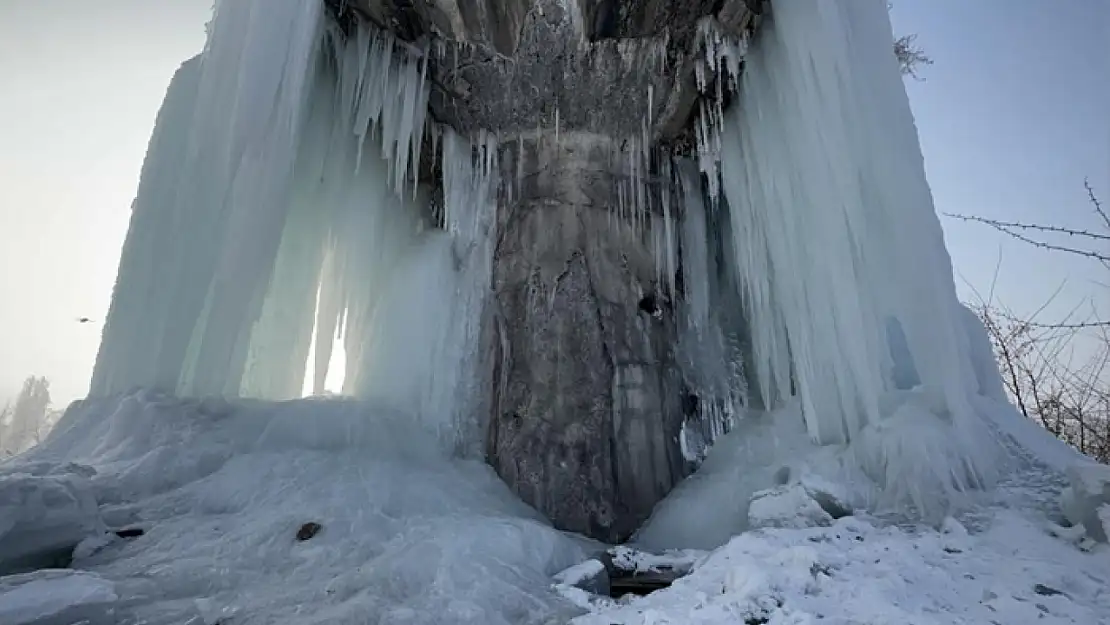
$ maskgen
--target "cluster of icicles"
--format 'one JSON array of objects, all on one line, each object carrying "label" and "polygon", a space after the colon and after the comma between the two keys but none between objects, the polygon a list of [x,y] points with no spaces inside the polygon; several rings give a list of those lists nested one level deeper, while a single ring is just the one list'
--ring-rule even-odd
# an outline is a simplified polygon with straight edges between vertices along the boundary
[{"label": "cluster of icicles", "polygon": [[[172,84],[150,143],[91,392],[102,396],[142,385],[187,395],[231,395],[278,399],[300,396],[311,363],[313,392],[322,392],[337,336],[345,353],[344,394],[390,401],[455,441],[475,441],[489,367],[481,361],[480,327],[490,291],[501,137],[461,137],[427,119],[429,54],[450,54],[443,44],[421,50],[363,25],[345,35],[325,16],[324,3],[299,0],[220,0],[203,55],[184,64]],[[704,57],[695,67],[698,87],[707,94],[697,119],[697,159],[660,158],[652,152],[650,113],[640,135],[616,142],[626,174],[618,179],[613,218],[636,231],[655,253],[660,289],[680,302],[680,356],[687,382],[700,398],[702,447],[722,432],[742,403],[769,408],[797,399],[815,441],[844,444],[883,419],[884,394],[923,385],[941,398],[939,412],[956,429],[968,424],[971,369],[948,259],[927,185],[909,106],[890,48],[890,27],[883,0],[776,2],[772,21],[753,43],[723,35],[706,19],[698,33]],[[443,166],[442,201],[417,182],[426,132]],[[952,482],[973,481],[954,469]],[[726,91],[736,104],[724,111]]]},{"label": "cluster of icicles", "polygon": [[[90,394],[106,395],[142,386],[190,396],[222,395],[282,399],[301,396],[311,367],[310,389],[322,392],[337,337],[345,355],[342,393],[375,398],[413,415],[425,415],[448,443],[467,439],[465,424],[478,415],[479,383],[463,372],[478,371],[479,326],[490,280],[498,146],[483,136],[469,140],[427,122],[427,53],[364,26],[346,36],[325,14],[324,3],[295,0],[223,0],[217,4],[204,53],[181,66],[170,87],[148,150]],[[416,183],[426,131],[443,165],[442,209],[432,210],[431,192]]]}]

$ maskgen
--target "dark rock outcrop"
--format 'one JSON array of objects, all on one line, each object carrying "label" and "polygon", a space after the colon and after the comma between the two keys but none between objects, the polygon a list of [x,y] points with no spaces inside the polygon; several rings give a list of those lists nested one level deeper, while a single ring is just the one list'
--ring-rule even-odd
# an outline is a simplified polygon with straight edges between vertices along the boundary
[{"label": "dark rock outcrop", "polygon": [[[701,19],[713,15],[719,30],[737,35],[754,27],[761,0],[358,0],[348,3],[326,0],[345,19],[366,19],[429,52],[430,116],[464,134],[490,130],[502,141],[503,184],[498,212],[490,338],[493,383],[487,459],[512,489],[561,527],[614,543],[626,539],[690,468],[680,453],[679,437],[684,417],[684,385],[675,354],[677,328],[651,232],[664,226],[659,201],[674,192],[673,179],[658,168],[667,151],[690,150],[692,122],[701,94],[693,68],[703,57]],[[645,194],[635,203],[641,213],[632,215],[618,186],[627,185],[633,169]],[[434,164],[421,169],[434,178]]]},{"label": "dark rock outcrop", "polygon": [[523,143],[521,187],[516,200],[502,205],[494,277],[499,337],[494,379],[494,410],[489,439],[489,458],[494,467],[523,499],[547,514],[561,527],[613,542],[627,538],[686,471],[676,443],[682,423],[681,380],[672,350],[677,336],[673,315],[644,315],[637,303],[657,288],[658,268],[641,232],[610,213],[612,178],[620,173],[610,170],[610,138],[574,132],[556,138],[550,134]]}]

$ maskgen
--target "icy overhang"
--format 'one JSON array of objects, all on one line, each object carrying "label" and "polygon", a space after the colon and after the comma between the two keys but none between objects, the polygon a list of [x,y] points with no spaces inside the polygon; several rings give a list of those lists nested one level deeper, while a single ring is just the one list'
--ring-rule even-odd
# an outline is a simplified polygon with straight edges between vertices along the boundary
[{"label": "icy overhang", "polygon": [[754,31],[765,8],[763,0],[452,0],[353,0],[324,0],[344,19],[365,19],[413,43],[447,47],[447,54],[434,55],[429,74],[433,87],[430,105],[433,117],[467,134],[483,128],[507,136],[545,129],[592,132],[613,137],[638,136],[646,130],[652,141],[684,141],[701,97],[695,77],[695,66],[701,55],[704,19],[711,18],[717,29],[741,38]]}]

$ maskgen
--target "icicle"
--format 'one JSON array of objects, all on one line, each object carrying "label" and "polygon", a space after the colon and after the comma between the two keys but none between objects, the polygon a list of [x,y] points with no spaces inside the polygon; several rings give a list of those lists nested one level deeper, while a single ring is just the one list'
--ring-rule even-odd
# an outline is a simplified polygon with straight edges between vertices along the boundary
[{"label": "icicle", "polygon": [[[957,490],[983,482],[978,459],[985,447],[968,404],[969,387],[963,376],[970,366],[960,334],[952,272],[930,196],[906,94],[889,47],[892,37],[885,4],[879,0],[830,3],[819,0],[780,2],[746,63],[737,104],[727,114],[722,136],[722,180],[733,237],[732,259],[740,276],[753,340],[756,374],[763,396],[772,400],[798,393],[810,434],[821,443],[859,442],[864,465],[891,492],[909,487],[913,506],[936,509]],[[933,416],[911,424],[889,425],[885,398],[892,389],[888,327],[896,319],[906,339],[904,348],[918,374]],[[951,448],[932,462],[914,454],[937,451],[895,440],[912,432],[949,441]],[[917,488],[932,479],[933,489]]]},{"label": "icicle", "polygon": [[469,142],[448,131],[444,139],[443,160],[446,231],[424,231],[398,252],[395,265],[362,334],[359,350],[364,360],[351,389],[360,396],[371,396],[412,414],[448,446],[468,454],[481,450],[481,429],[476,423],[488,384],[481,382],[488,368],[481,362],[480,335],[491,281],[493,233],[496,204],[494,199],[497,147],[492,137],[481,136],[475,151]]},{"label": "icicle", "polygon": [[[305,328],[292,329],[320,290],[316,391],[322,390],[338,322],[345,320],[344,342],[355,345],[362,339],[390,262],[415,234],[424,199],[416,186],[427,106],[427,53],[361,24],[349,37],[324,21],[322,3],[291,0],[221,0],[202,58],[184,67],[167,99],[136,203],[136,213],[125,256],[93,386],[94,392],[111,393],[139,385],[194,395],[244,393],[270,397],[289,397],[305,358]],[[364,359],[358,352],[348,355],[356,371]],[[325,249],[329,250],[326,270],[316,273]]]}]

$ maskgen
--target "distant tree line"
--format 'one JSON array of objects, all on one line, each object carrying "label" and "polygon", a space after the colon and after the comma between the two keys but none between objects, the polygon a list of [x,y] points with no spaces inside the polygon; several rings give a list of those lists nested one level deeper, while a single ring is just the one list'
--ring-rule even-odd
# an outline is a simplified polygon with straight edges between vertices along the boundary
[{"label": "distant tree line", "polygon": [[55,425],[60,417],[62,412],[51,409],[51,401],[48,381],[45,377],[31,376],[25,380],[19,393],[14,402],[8,402],[0,411],[0,458],[9,457],[23,452],[40,443]]}]

